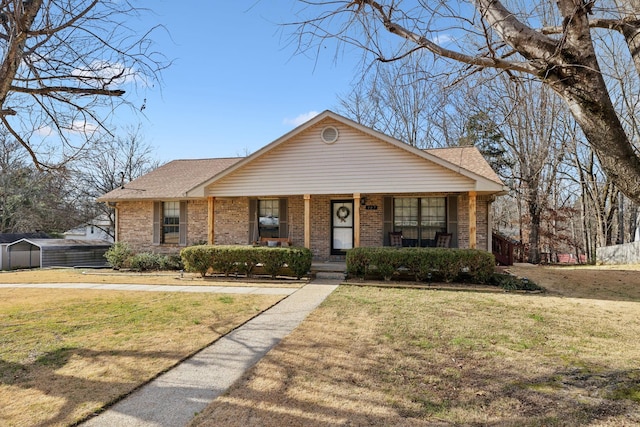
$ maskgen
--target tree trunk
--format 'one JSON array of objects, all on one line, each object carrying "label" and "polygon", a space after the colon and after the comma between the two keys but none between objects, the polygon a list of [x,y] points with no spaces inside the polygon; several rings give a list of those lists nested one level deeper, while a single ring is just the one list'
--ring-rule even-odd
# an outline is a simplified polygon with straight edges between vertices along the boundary
[{"label": "tree trunk", "polygon": [[[573,115],[599,159],[604,171],[622,192],[636,202],[640,202],[640,159],[637,155],[613,105],[599,66],[591,34],[589,15],[592,5],[581,0],[557,0],[557,6],[564,19],[562,40],[557,41],[546,38],[521,23],[497,0],[475,0],[476,6],[483,16],[505,41],[519,52],[539,69],[537,76],[542,82],[550,85],[568,104]],[[640,24],[637,19],[628,19],[623,31],[637,67],[640,73]],[[632,0],[634,5],[640,2]]]},{"label": "tree trunk", "polygon": [[529,211],[531,218],[529,240],[529,256],[528,261],[533,264],[539,264],[541,260],[540,245],[540,231],[541,215],[536,203],[530,203],[529,207]]},{"label": "tree trunk", "polygon": [[541,212],[542,210],[540,206],[538,193],[539,183],[534,179],[525,179],[524,181],[527,188],[525,198],[530,219],[529,242],[529,249],[528,262],[535,264],[539,264],[541,261],[540,244]]},{"label": "tree trunk", "polygon": [[[609,98],[605,83],[600,74],[596,73],[592,79],[582,80],[571,85],[558,88],[559,84],[552,86],[567,102],[576,120],[581,127],[586,137],[597,156],[605,173],[616,184],[617,188],[634,201],[640,201],[640,161],[629,141],[622,125]],[[594,84],[594,79],[598,80],[599,84]]]}]

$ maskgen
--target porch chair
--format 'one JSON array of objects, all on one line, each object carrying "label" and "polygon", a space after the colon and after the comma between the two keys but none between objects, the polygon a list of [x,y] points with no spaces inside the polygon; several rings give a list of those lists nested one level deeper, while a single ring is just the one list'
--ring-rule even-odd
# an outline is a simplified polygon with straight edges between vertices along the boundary
[{"label": "porch chair", "polygon": [[452,234],[450,233],[436,233],[436,247],[443,248],[449,248],[451,243]]},{"label": "porch chair", "polygon": [[399,248],[402,247],[402,232],[389,232],[389,242],[390,246]]}]

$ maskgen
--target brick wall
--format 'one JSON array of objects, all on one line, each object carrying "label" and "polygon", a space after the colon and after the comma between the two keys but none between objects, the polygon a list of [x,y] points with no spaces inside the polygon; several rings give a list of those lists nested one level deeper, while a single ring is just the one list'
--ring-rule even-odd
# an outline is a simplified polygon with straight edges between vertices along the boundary
[{"label": "brick wall", "polygon": [[[311,248],[315,259],[326,260],[330,259],[331,231],[331,207],[330,203],[331,199],[336,199],[342,197],[335,197],[324,195],[319,196],[312,196],[310,205],[311,211]],[[342,198],[347,198],[347,195]]]},{"label": "brick wall", "polygon": [[216,199],[214,210],[215,219],[214,236],[214,243],[218,245],[232,245],[236,244],[245,245],[249,243],[249,199],[245,197],[241,198]]},{"label": "brick wall", "polygon": [[383,196],[379,195],[370,195],[363,194],[361,196],[366,198],[366,205],[378,207],[374,210],[367,210],[365,206],[360,206],[360,221],[361,225],[360,236],[360,243],[362,247],[373,247],[382,246],[384,242],[383,219],[384,221],[383,200]]},{"label": "brick wall", "polygon": [[190,245],[205,243],[207,242],[208,234],[208,204],[206,199],[204,200],[192,200],[188,201],[187,210],[187,244]]},{"label": "brick wall", "polygon": [[294,246],[304,246],[304,196],[294,196],[288,198],[288,218],[289,236]]},{"label": "brick wall", "polygon": [[[135,252],[151,252],[167,254],[177,254],[184,246],[177,245],[153,244],[153,201],[140,201],[136,202],[118,202],[118,240],[129,244]],[[192,200],[187,202],[187,244],[191,245],[207,241],[207,200]]]},{"label": "brick wall", "polygon": [[118,241],[128,243],[135,252],[149,252],[158,248],[152,244],[153,236],[153,202],[148,201],[142,202],[118,202],[117,207],[118,220],[117,229]]},{"label": "brick wall", "polygon": [[[491,236],[487,236],[488,232],[488,221],[491,196],[477,196],[476,201],[476,249],[488,250],[488,244]],[[458,197],[458,242],[460,248],[469,248],[469,196],[465,194]]]},{"label": "brick wall", "polygon": [[477,214],[477,249],[488,250],[488,243],[492,237],[487,237],[488,229],[488,213],[490,198],[486,196],[478,196],[476,202]]},{"label": "brick wall", "polygon": [[468,195],[459,195],[458,198],[458,246],[460,248],[469,248],[469,199]]}]

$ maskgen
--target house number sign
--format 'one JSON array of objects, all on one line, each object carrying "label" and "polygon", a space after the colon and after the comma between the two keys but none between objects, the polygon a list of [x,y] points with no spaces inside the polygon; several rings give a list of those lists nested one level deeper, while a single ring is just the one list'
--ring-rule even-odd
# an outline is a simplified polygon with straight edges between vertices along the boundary
[{"label": "house number sign", "polygon": [[368,210],[377,210],[378,208],[378,206],[376,205],[366,205],[365,209]]}]

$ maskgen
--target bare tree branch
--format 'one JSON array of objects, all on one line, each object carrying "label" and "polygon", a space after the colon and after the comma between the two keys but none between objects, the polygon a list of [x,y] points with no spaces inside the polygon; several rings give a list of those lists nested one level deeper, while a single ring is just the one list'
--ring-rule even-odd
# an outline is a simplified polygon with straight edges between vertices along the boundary
[{"label": "bare tree branch", "polygon": [[[138,33],[127,25],[128,18],[138,15],[142,10],[132,5],[129,0],[4,0],[0,2],[0,113],[2,123],[27,151],[38,168],[61,166],[79,153],[94,136],[92,132],[76,132],[83,129],[95,129],[108,132],[109,126],[108,119],[116,106],[127,105],[126,90],[134,86],[144,86],[160,81],[160,72],[169,65],[162,55],[152,50],[151,32],[161,27],[155,27],[144,33]],[[35,130],[46,130],[50,133],[46,134],[47,144]],[[53,145],[55,140],[59,141],[57,148]]]},{"label": "bare tree branch", "polygon": [[[308,13],[312,9],[320,11],[309,19],[302,19],[296,24],[299,52],[305,52],[331,39],[357,46],[377,59],[402,58],[417,48],[431,52],[435,58],[441,58],[450,66],[453,61],[475,67],[531,75],[555,91],[566,103],[600,161],[603,170],[628,197],[640,203],[640,157],[612,99],[598,60],[599,53],[592,32],[596,25],[610,29],[614,18],[622,24],[612,29],[623,34],[640,79],[640,0],[603,0],[596,3],[583,0],[566,0],[527,2],[488,0],[420,0],[416,2],[397,0],[382,0],[324,1],[298,0],[304,7],[301,12]],[[440,36],[448,32],[448,44],[440,42]],[[554,32],[536,30],[541,27],[558,29]]]}]

